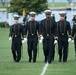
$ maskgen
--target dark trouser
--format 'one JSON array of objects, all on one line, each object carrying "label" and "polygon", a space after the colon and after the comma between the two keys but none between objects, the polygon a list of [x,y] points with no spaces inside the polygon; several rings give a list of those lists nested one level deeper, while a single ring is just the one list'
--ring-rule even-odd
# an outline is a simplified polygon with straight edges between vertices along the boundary
[{"label": "dark trouser", "polygon": [[68,53],[68,37],[62,37],[64,38],[59,38],[58,41],[58,47],[59,59],[61,62],[62,58],[62,54],[63,56],[63,62],[66,62],[67,61]]},{"label": "dark trouser", "polygon": [[75,53],[75,60],[76,58],[76,37],[75,35],[74,41]]},{"label": "dark trouser", "polygon": [[13,38],[12,43],[12,52],[14,61],[19,62],[21,58],[21,49],[22,43],[21,42],[21,38]]},{"label": "dark trouser", "polygon": [[28,38],[28,43],[27,41],[28,49],[29,62],[31,62],[32,58],[32,50],[33,52],[33,62],[36,62],[37,53],[37,49],[38,39],[37,37],[31,37],[33,38]]},{"label": "dark trouser", "polygon": [[13,57],[13,59],[17,62],[19,62],[21,58],[21,51],[19,50],[17,51],[12,51]]},{"label": "dark trouser", "polygon": [[51,36],[47,36],[46,39],[44,36],[43,45],[43,49],[45,58],[45,62],[47,62],[47,60],[49,64],[50,63],[52,62],[53,54],[53,49],[54,39],[53,35],[49,35]]},{"label": "dark trouser", "polygon": [[75,51],[75,55],[76,53],[76,37],[75,35],[74,41]]}]

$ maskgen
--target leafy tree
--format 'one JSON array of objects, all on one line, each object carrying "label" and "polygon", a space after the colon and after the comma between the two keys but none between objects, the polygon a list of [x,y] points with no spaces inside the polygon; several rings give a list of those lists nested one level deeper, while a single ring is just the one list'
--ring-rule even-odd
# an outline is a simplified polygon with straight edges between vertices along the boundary
[{"label": "leafy tree", "polygon": [[22,12],[24,9],[27,15],[30,11],[36,11],[34,12],[40,13],[46,9],[47,9],[48,5],[47,4],[47,0],[11,0],[10,3],[10,9],[9,7],[11,13],[12,12],[18,12],[21,16],[22,14]]},{"label": "leafy tree", "polygon": [[2,2],[3,8],[5,5],[5,1],[4,0],[0,0],[1,4]]}]

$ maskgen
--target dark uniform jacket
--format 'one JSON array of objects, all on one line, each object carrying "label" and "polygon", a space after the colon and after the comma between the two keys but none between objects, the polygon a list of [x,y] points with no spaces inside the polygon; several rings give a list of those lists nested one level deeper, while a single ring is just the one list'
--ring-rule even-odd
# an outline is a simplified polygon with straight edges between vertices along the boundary
[{"label": "dark uniform jacket", "polygon": [[72,37],[76,36],[76,20],[73,25],[72,32]]},{"label": "dark uniform jacket", "polygon": [[23,37],[24,35],[23,26],[20,24],[15,25],[15,24],[11,26],[10,29],[10,35],[8,35],[14,38],[15,37]]},{"label": "dark uniform jacket", "polygon": [[25,28],[25,35],[29,34],[28,35],[28,39],[30,37],[35,37],[36,35],[36,38],[39,32],[39,23],[36,21],[30,21],[26,23]]},{"label": "dark uniform jacket", "polygon": [[[69,34],[69,38],[71,34],[71,30],[70,23],[68,21],[64,20],[65,21],[58,21],[57,24],[57,30],[58,34],[57,32],[58,36],[58,37],[62,37],[68,35]],[[67,33],[68,31],[68,34]]]},{"label": "dark uniform jacket", "polygon": [[54,35],[56,34],[56,22],[52,19],[45,19],[43,20],[42,20],[40,25],[41,25],[40,29],[40,33],[44,36],[45,39],[47,37],[45,36]]},{"label": "dark uniform jacket", "polygon": [[13,37],[12,38],[12,45],[11,50],[13,51],[18,50],[16,51],[21,50],[22,40],[23,34],[24,36],[23,26],[20,24],[15,25],[15,24],[10,27],[10,32],[9,36]]}]

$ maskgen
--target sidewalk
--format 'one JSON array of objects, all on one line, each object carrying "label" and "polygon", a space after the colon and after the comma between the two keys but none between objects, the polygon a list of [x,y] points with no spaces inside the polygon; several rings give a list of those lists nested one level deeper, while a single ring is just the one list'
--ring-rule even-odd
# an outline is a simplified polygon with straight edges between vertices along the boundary
[{"label": "sidewalk", "polygon": [[7,8],[0,8],[0,12],[6,12],[7,10]]}]

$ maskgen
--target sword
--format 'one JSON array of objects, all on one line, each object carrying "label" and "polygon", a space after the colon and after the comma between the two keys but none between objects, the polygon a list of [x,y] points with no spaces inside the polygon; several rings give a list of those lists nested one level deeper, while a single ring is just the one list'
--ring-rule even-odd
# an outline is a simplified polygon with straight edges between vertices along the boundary
[{"label": "sword", "polygon": [[58,45],[57,47],[58,44],[59,43],[55,44],[56,48],[57,51],[58,49]]},{"label": "sword", "polygon": [[22,43],[21,50],[21,55],[23,59],[23,45]]},{"label": "sword", "polygon": [[39,57],[39,41],[37,47],[38,59]]},{"label": "sword", "polygon": [[[23,44],[22,42],[21,51],[21,55],[23,59]],[[21,42],[23,39],[22,37]]]}]

